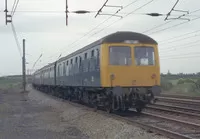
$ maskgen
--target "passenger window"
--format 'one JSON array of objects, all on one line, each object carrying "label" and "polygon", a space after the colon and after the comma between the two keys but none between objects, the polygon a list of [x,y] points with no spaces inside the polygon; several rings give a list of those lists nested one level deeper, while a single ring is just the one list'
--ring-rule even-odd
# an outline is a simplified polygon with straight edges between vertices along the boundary
[{"label": "passenger window", "polygon": [[60,63],[59,67],[60,65],[60,76],[62,76],[62,65]]},{"label": "passenger window", "polygon": [[92,50],[91,53],[91,57],[94,57],[94,50]]},{"label": "passenger window", "polygon": [[66,65],[68,66],[68,61],[67,59]]},{"label": "passenger window", "polygon": [[96,51],[96,56],[99,57],[99,49],[96,49],[97,53]]},{"label": "passenger window", "polygon": [[58,64],[58,69],[57,71],[58,77],[60,76],[59,72],[60,74],[59,70],[60,72],[60,66]]},{"label": "passenger window", "polygon": [[75,63],[79,62],[78,61],[78,57],[75,58]]},{"label": "passenger window", "polygon": [[71,64],[73,64],[73,59],[71,59]]},{"label": "passenger window", "polygon": [[82,59],[81,55],[79,58],[79,63],[81,66]]},{"label": "passenger window", "polygon": [[84,58],[85,59],[87,59],[87,53],[85,53]]},{"label": "passenger window", "polygon": [[63,73],[64,77],[66,73],[66,65],[67,64],[63,63]]},{"label": "passenger window", "polygon": [[51,76],[50,77],[51,69],[51,68],[49,68],[48,75],[49,79]]}]

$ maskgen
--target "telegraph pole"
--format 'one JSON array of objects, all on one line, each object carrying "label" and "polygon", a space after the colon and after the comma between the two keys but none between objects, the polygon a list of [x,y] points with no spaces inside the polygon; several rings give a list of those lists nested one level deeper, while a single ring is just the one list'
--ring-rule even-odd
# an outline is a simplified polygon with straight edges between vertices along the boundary
[{"label": "telegraph pole", "polygon": [[23,90],[25,93],[26,89],[26,65],[25,52],[25,39],[23,39],[23,51],[22,64],[22,68],[23,82]]}]

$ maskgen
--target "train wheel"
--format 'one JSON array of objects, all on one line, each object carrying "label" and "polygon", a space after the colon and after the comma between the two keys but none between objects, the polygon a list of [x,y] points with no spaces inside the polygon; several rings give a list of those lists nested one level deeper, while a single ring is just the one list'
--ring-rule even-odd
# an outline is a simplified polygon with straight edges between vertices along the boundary
[{"label": "train wheel", "polygon": [[93,105],[94,111],[97,111],[99,109],[98,104],[98,102],[95,102]]},{"label": "train wheel", "polygon": [[112,113],[112,105],[110,104],[109,103],[106,107],[107,114],[108,113]]},{"label": "train wheel", "polygon": [[136,108],[137,113],[141,113],[142,112],[142,108]]},{"label": "train wheel", "polygon": [[79,103],[81,104],[82,103],[82,99],[83,99],[81,91],[78,91],[78,97],[77,98]]},{"label": "train wheel", "polygon": [[129,108],[125,108],[126,113],[128,110],[129,112]]},{"label": "train wheel", "polygon": [[110,99],[112,98],[109,98],[106,103],[106,109],[107,113],[112,113],[113,111],[113,105],[112,107],[113,103],[114,100]]}]

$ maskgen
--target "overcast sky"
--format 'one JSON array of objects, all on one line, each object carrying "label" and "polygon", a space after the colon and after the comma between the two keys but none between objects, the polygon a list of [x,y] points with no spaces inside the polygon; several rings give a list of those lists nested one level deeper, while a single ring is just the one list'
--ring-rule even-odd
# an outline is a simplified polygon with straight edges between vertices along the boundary
[{"label": "overcast sky", "polygon": [[[121,11],[120,15],[124,16],[132,11],[136,12],[125,17],[121,20],[117,17],[112,17],[104,23],[99,26],[97,26],[110,16],[99,16],[94,19],[95,13],[80,15],[69,13],[69,25],[65,26],[65,0],[19,0],[19,4],[13,18],[13,22],[17,32],[21,47],[22,47],[22,38],[26,39],[26,43],[27,69],[31,69],[34,63],[41,54],[43,54],[42,58],[36,65],[35,69],[39,68],[57,59],[61,53],[64,56],[108,34],[118,31],[131,31],[144,33],[155,39],[159,45],[161,72],[165,73],[169,70],[173,73],[185,72],[183,73],[200,72],[200,63],[200,31],[195,33],[200,29],[200,19],[193,19],[200,17],[200,10],[185,17],[191,19],[191,21],[183,20],[164,21],[165,16],[157,17],[152,17],[141,14],[156,12],[164,14],[168,13],[177,0],[155,0],[137,11],[136,9],[152,0],[139,0]],[[0,0],[0,44],[1,48],[0,55],[0,76],[4,75],[21,74],[21,59],[11,28],[11,24],[5,25],[4,0]],[[82,10],[97,11],[106,0],[68,0],[69,11]],[[174,9],[192,12],[199,9],[200,1],[198,0],[181,0]],[[109,0],[108,5],[126,6],[135,0]],[[119,8],[104,8],[103,13],[113,13]],[[170,17],[175,18],[184,13],[179,12],[172,12]],[[8,0],[8,10],[11,11],[14,0]],[[171,28],[170,27],[184,22],[188,22]],[[189,35],[183,35],[190,32],[196,32]],[[162,24],[166,24],[157,28],[153,28]],[[40,12],[42,11],[57,11],[55,12]],[[94,28],[93,32],[87,33]]]}]

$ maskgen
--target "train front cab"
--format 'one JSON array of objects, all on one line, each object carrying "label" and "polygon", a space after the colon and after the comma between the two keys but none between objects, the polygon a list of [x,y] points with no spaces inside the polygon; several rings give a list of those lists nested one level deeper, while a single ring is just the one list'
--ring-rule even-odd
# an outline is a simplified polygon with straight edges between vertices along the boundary
[{"label": "train front cab", "polygon": [[[114,88],[113,91],[114,96],[121,98],[121,102],[116,102],[122,104],[124,99],[129,103],[125,103],[126,107],[131,107],[133,106],[140,111],[145,105],[145,104],[154,99],[154,95],[158,95],[161,92],[160,87],[160,69],[158,49],[157,45],[147,44],[143,44],[115,43],[110,44],[103,44],[101,48],[102,53],[101,58],[101,83],[103,87],[110,88]],[[121,105],[117,107],[121,109]],[[132,106],[127,106],[130,104]],[[131,103],[130,101],[131,98]]]}]

